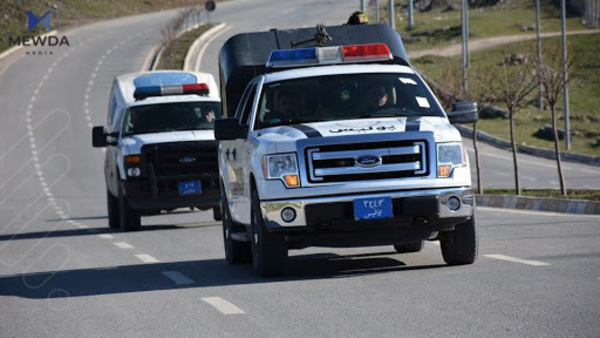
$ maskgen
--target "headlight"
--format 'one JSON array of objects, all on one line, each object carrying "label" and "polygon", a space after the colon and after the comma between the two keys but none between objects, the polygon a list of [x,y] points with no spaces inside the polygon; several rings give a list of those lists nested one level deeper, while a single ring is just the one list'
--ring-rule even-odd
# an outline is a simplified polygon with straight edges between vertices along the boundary
[{"label": "headlight", "polygon": [[280,154],[276,155],[268,155],[264,157],[264,163],[263,168],[266,179],[281,179],[288,188],[294,188],[300,186],[297,161],[295,154]]},{"label": "headlight", "polygon": [[462,143],[458,142],[456,143],[445,143],[437,145],[437,155],[438,173],[438,177],[448,177],[451,175],[452,169],[458,167],[462,167],[466,165],[466,158],[463,147]]}]

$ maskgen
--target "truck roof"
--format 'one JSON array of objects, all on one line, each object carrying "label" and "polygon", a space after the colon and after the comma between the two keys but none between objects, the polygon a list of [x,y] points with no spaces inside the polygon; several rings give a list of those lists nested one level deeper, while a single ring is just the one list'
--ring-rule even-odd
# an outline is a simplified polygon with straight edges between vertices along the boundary
[{"label": "truck roof", "polygon": [[135,100],[134,95],[135,89],[139,87],[154,86],[163,86],[183,84],[206,83],[209,88],[209,92],[207,96],[201,97],[195,95],[194,99],[203,100],[219,100],[219,92],[215,80],[211,74],[202,72],[197,72],[173,70],[162,70],[158,71],[146,71],[127,74],[117,76],[116,79],[119,85],[122,95],[129,106],[148,104],[149,102],[156,103],[175,101],[190,101],[190,95],[168,96],[162,96],[150,97],[143,100]]},{"label": "truck roof", "polygon": [[[262,32],[243,33],[235,35],[226,41],[220,51],[219,58],[219,66],[221,93],[223,107],[222,111],[224,115],[231,116],[236,108],[243,92],[248,83],[256,76],[267,72],[266,64],[272,50],[308,47],[316,46],[314,39],[317,32],[316,28],[299,28],[287,30],[274,30]],[[325,41],[319,46],[328,46],[351,45],[373,43],[386,43],[393,57],[392,63],[405,65],[409,65],[409,61],[399,34],[387,25],[381,24],[371,25],[352,25],[330,26],[324,28],[332,40]],[[227,112],[231,109],[231,114]]]}]

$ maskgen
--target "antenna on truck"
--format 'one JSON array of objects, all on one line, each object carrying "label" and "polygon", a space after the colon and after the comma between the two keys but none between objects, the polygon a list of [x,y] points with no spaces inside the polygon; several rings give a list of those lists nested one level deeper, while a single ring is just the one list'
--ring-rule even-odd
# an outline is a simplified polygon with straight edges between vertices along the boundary
[{"label": "antenna on truck", "polygon": [[324,46],[325,42],[334,40],[332,38],[327,32],[324,25],[319,23],[316,27],[317,33],[315,33],[314,37],[315,38],[302,41],[295,43],[293,41],[290,43],[292,48],[295,48],[301,45],[308,44],[306,43],[314,42],[317,47],[321,47]]}]

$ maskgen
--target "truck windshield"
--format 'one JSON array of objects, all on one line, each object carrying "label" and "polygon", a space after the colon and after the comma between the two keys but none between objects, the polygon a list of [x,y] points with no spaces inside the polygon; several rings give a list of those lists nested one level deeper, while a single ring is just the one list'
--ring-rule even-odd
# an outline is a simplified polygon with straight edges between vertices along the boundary
[{"label": "truck windshield", "polygon": [[418,76],[413,74],[397,73],[370,73],[368,74],[348,74],[303,78],[267,83],[263,88],[259,105],[258,128],[297,123],[395,116],[445,116],[443,112],[429,90]]},{"label": "truck windshield", "polygon": [[124,135],[190,130],[210,130],[214,129],[214,120],[221,117],[219,102],[179,102],[177,103],[171,103],[147,105],[131,107],[126,114],[124,124]]}]

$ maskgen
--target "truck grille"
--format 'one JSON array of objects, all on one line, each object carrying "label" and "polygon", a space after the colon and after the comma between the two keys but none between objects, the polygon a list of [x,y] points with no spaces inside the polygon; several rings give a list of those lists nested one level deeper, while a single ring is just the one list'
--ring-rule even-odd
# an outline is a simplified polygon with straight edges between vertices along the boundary
[{"label": "truck grille", "polygon": [[142,153],[146,163],[152,163],[156,176],[193,175],[197,175],[218,172],[217,149],[217,145],[216,141],[199,141],[197,142],[185,142],[167,143],[147,145],[142,148]]},{"label": "truck grille", "polygon": [[337,182],[415,177],[428,175],[427,154],[427,140],[411,140],[409,141],[389,141],[355,144],[347,144],[329,145],[307,148],[305,155],[307,159],[309,183],[322,183]]}]

